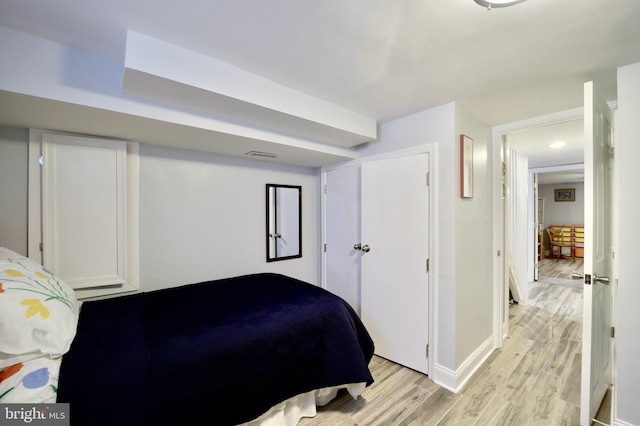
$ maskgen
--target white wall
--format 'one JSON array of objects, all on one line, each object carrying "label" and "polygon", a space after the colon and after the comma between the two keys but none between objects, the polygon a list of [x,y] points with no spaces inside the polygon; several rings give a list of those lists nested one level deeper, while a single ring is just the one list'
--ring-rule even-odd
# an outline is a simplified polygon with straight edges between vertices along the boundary
[{"label": "white wall", "polygon": [[430,342],[435,348],[436,364],[441,364],[444,368],[455,370],[455,334],[455,285],[454,240],[448,236],[454,235],[455,221],[452,213],[454,209],[454,193],[455,179],[452,172],[454,147],[454,120],[455,104],[451,103],[382,124],[379,130],[379,140],[364,147],[358,152],[361,158],[427,144],[438,144],[435,175],[437,187],[436,200],[438,208],[437,228],[432,235],[436,235],[438,251],[435,255],[436,271],[436,278],[429,283],[437,286],[438,301],[434,304],[438,306],[436,321],[436,336],[430,336],[438,340]]},{"label": "white wall", "polygon": [[[280,165],[263,162],[184,150],[157,147],[143,144],[140,148],[140,290],[145,291],[243,274],[268,271],[286,274],[315,284],[319,284],[318,249],[318,178],[316,169]],[[28,129],[0,127],[0,244],[25,255],[27,251],[27,177]],[[266,233],[265,183],[302,185],[303,257],[298,259],[266,263]]]},{"label": "white wall", "polygon": [[[140,155],[140,283],[143,291],[250,273],[269,271],[283,273],[315,284],[319,284],[318,251],[318,175],[315,169],[280,165],[198,152],[142,145]],[[302,258],[266,263],[266,210],[265,187],[267,183],[302,185],[302,239],[303,243]]]},{"label": "white wall", "polygon": [[[544,218],[544,226],[545,228],[552,224],[584,224],[584,183],[573,183],[564,183],[539,185],[539,196],[544,197],[545,201]],[[576,199],[575,202],[554,202],[554,190],[562,188],[575,188]]]},{"label": "white wall", "polygon": [[619,203],[617,210],[619,231],[617,256],[618,262],[618,305],[616,322],[617,374],[617,410],[616,417],[618,424],[633,425],[640,425],[640,405],[637,400],[640,393],[640,369],[638,365],[640,358],[640,340],[638,336],[640,325],[640,310],[638,306],[640,299],[640,288],[637,267],[640,237],[640,229],[638,222],[640,207],[640,192],[637,187],[640,177],[640,168],[637,163],[640,156],[640,119],[640,63],[620,68],[618,72],[618,111],[616,117],[615,162],[617,168]]},{"label": "white wall", "polygon": [[0,245],[26,256],[27,252],[27,195],[28,173],[27,167],[28,145],[28,131],[24,129],[0,126]]},{"label": "white wall", "polygon": [[[493,328],[493,280],[492,276],[493,254],[492,246],[493,242],[493,202],[491,156],[491,129],[458,105],[456,109],[455,133],[456,141],[452,169],[456,182],[454,190],[455,196],[455,256],[456,286],[455,290],[456,328],[456,364],[458,368],[473,355],[476,350],[492,338]],[[460,150],[459,137],[461,133],[473,138],[474,174],[473,199],[464,199],[459,196],[460,179],[459,166]]]}]

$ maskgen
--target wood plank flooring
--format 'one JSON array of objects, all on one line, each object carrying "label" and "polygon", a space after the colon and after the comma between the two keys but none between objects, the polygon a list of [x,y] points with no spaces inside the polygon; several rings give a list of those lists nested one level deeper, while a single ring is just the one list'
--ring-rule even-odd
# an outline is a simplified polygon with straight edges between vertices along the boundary
[{"label": "wood plank flooring", "polygon": [[584,268],[584,261],[580,258],[576,258],[574,262],[568,259],[561,259],[559,262],[554,259],[544,259],[539,262],[539,281],[554,283],[558,282],[567,284],[567,283],[572,282],[576,285],[576,280],[572,280],[571,275],[574,272],[582,273]]},{"label": "wood plank flooring", "polygon": [[[374,355],[370,365],[375,382],[355,401],[345,392],[321,409],[315,418],[302,419],[298,425],[420,425],[479,425],[579,425],[582,315],[582,290],[581,286],[554,284],[538,281],[529,285],[529,305],[515,304],[510,307],[510,334],[501,349],[495,351],[469,381],[463,390],[456,394],[441,388],[424,375]],[[580,270],[581,265],[562,258],[557,264],[554,260],[545,260],[540,264],[541,269],[557,278],[569,279],[565,270]]]}]

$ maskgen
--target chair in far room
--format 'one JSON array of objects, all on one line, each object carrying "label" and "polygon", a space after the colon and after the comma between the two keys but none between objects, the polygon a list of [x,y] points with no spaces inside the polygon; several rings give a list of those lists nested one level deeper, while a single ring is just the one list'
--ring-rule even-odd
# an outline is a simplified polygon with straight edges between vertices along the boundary
[{"label": "chair in far room", "polygon": [[[571,232],[571,227],[550,227],[546,228],[549,239],[550,247],[549,258],[556,256],[556,261],[558,261],[563,254],[563,248],[568,248],[568,255],[564,256],[569,257],[574,261],[575,261],[572,237]],[[557,248],[557,253],[554,254],[554,247]]]}]

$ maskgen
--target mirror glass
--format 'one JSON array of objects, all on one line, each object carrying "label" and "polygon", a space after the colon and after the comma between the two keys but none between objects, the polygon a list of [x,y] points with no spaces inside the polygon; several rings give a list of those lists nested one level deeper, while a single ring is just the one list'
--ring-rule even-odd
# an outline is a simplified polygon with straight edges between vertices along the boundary
[{"label": "mirror glass", "polygon": [[302,256],[301,200],[301,186],[266,184],[266,234],[267,262],[298,258]]}]

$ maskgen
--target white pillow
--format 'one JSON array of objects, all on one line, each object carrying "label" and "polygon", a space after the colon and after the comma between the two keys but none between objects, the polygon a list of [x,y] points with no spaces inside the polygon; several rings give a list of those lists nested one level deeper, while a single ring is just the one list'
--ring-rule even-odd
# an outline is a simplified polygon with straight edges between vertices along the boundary
[{"label": "white pillow", "polygon": [[61,358],[51,359],[47,357],[42,357],[13,365],[0,372],[0,403],[52,403],[56,402],[59,372],[61,363]]},{"label": "white pillow", "polygon": [[67,352],[76,332],[79,307],[74,291],[66,284],[36,262],[5,248],[0,248],[0,370],[15,364],[44,355],[54,358]]}]

